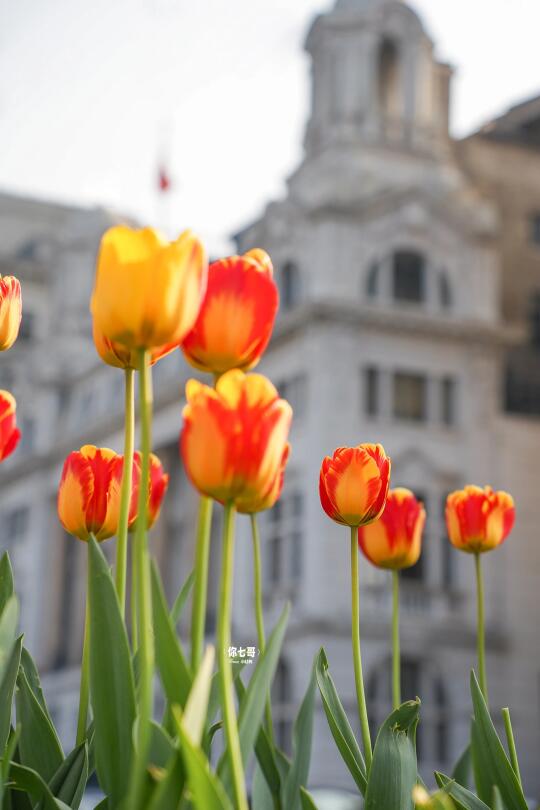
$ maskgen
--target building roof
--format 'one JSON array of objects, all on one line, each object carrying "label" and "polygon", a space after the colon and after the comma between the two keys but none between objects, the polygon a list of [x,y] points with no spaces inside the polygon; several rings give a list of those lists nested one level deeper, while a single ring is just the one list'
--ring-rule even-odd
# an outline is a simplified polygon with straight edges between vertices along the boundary
[{"label": "building roof", "polygon": [[477,134],[500,140],[505,140],[540,149],[540,94],[511,107],[502,115],[486,123]]}]

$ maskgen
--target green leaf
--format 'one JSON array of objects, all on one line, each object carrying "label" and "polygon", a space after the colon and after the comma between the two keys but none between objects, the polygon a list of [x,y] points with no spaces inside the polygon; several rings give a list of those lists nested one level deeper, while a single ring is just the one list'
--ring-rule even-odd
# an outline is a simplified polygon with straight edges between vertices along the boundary
[{"label": "green leaf", "polygon": [[460,810],[489,810],[489,807],[479,798],[470,791],[445,775],[435,771],[435,777],[438,785],[442,789],[452,798]]},{"label": "green leaf", "polygon": [[15,643],[0,686],[0,752],[4,752],[10,732],[13,700],[13,696],[20,664],[23,636],[20,636]]},{"label": "green leaf", "polygon": [[19,610],[17,598],[14,594],[7,601],[0,617],[0,682],[2,681],[10,660],[11,654],[17,634],[17,630]]},{"label": "green leaf", "polygon": [[269,787],[268,782],[262,770],[259,762],[257,762],[255,768],[253,776],[251,794],[252,806],[258,810],[275,810],[276,806],[273,797],[280,794],[273,793]]},{"label": "green leaf", "polygon": [[149,754],[148,760],[150,764],[164,769],[175,754],[174,744],[168,734],[156,722],[151,722],[151,734]]},{"label": "green leaf", "polygon": [[363,757],[339,697],[332,678],[329,672],[329,667],[325,651],[321,647],[316,664],[316,677],[324,709],[331,732],[342,758],[345,763],[362,794],[365,795],[367,785],[366,768]]},{"label": "green leaf", "polygon": [[91,537],[89,541],[89,602],[90,624],[90,687],[94,721],[96,767],[101,787],[110,799],[111,806],[116,807],[127,793],[133,752],[132,743],[132,731],[135,718],[135,691],[129,646],[124,623],[122,619],[116,590],[110,574],[108,563],[95,539]]},{"label": "green leaf", "polygon": [[194,583],[195,577],[195,571],[192,571],[181,588],[176,598],[173,606],[170,612],[170,617],[174,626],[176,626],[180,619],[186,602]]},{"label": "green leaf", "polygon": [[405,702],[387,718],[379,730],[375,744],[365,799],[365,810],[413,810],[412,792],[417,780],[417,762],[414,742],[420,707],[420,700]]},{"label": "green leaf", "polygon": [[[260,727],[255,746],[255,751],[261,772],[269,788],[270,795],[281,796],[281,779],[274,755],[274,750],[264,725],[263,723]],[[240,677],[235,678],[236,691],[241,705],[245,695],[245,687]]]},{"label": "green leaf", "polygon": [[0,560],[0,615],[2,614],[8,601],[14,594],[14,586],[13,573],[9,557],[7,550],[2,556]]},{"label": "green leaf", "polygon": [[301,805],[302,810],[318,810],[314,801],[312,797],[304,787],[300,787],[300,791]]},{"label": "green leaf", "polygon": [[23,647],[21,655],[21,666],[24,671],[26,677],[29,685],[48,718],[52,724],[52,719],[47,705],[41,685],[39,674],[35,663],[31,655],[26,647]]},{"label": "green leaf", "polygon": [[63,762],[64,756],[60,742],[55,729],[31,689],[24,672],[20,669],[17,680],[17,693],[16,697],[17,721],[21,728],[18,748],[22,765],[35,770],[48,783]]},{"label": "green leaf", "polygon": [[[239,710],[238,721],[238,727],[242,760],[246,767],[255,744],[263,716],[267,697],[278,662],[289,613],[289,605],[286,604],[278,621],[268,640],[265,650],[261,655],[247,687]],[[224,753],[220,759],[217,770],[223,783],[226,787],[230,785],[230,768],[229,759]]]},{"label": "green leaf", "polygon": [[151,570],[156,662],[158,667],[166,696],[170,704],[177,704],[184,708],[192,685],[192,675],[177,637],[175,627],[170,617],[158,572],[154,562],[152,562]]},{"label": "green leaf", "polygon": [[[508,810],[529,810],[521,787],[494,727],[483,696],[473,671],[471,677],[471,689],[474,711],[474,717],[472,747],[473,761],[475,769],[475,776],[479,774],[480,768],[483,773],[482,782],[483,787],[487,781],[491,786],[490,794],[486,801],[491,801],[494,787],[499,788],[501,799]],[[487,798],[478,792],[485,802]]]},{"label": "green leaf", "polygon": [[223,786],[216,775],[211,771],[208,761],[199,747],[193,745],[189,736],[180,725],[179,732],[182,754],[187,772],[189,785],[191,791],[193,804],[196,810],[233,810],[233,806],[230,801]]},{"label": "green leaf", "polygon": [[26,792],[30,795],[35,802],[42,802],[43,810],[69,810],[69,807],[61,800],[54,797],[46,783],[39,774],[34,770],[18,763],[12,762],[10,768],[10,779],[13,789]]},{"label": "green leaf", "polygon": [[[189,735],[194,744],[200,744],[205,726],[215,656],[214,647],[210,646],[206,649],[203,659],[196,675],[185,706],[182,723],[184,729]],[[177,716],[177,706],[172,707],[173,715]]]},{"label": "green leaf", "polygon": [[[85,790],[88,777],[88,750],[86,741],[71,751],[49,782],[49,788],[53,795],[75,810],[79,807]],[[39,810],[45,810],[45,805],[41,804]]]},{"label": "green leaf", "polygon": [[471,748],[469,744],[467,746],[459,758],[452,773],[452,778],[459,784],[466,788],[470,786],[471,766]]},{"label": "green leaf", "polygon": [[155,787],[148,805],[147,810],[177,810],[184,788],[185,780],[185,771],[183,761],[179,752],[175,752],[173,756],[167,765],[164,773]]},{"label": "green leaf", "polygon": [[307,785],[311,752],[316,675],[315,671],[316,663],[315,659],[312,669],[309,685],[294,724],[293,735],[293,749],[294,753],[284,789],[283,796],[283,805],[289,810],[300,810],[300,787]]}]

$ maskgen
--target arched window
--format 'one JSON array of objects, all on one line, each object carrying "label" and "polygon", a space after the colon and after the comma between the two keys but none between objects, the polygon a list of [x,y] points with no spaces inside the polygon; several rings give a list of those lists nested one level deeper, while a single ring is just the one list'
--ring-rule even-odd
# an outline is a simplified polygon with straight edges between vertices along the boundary
[{"label": "arched window", "polygon": [[451,308],[453,304],[452,292],[449,280],[446,272],[444,270],[440,272],[438,279],[438,284],[439,304],[442,309],[447,310]]},{"label": "arched window", "polygon": [[379,293],[380,279],[380,271],[378,262],[374,261],[370,266],[367,278],[366,289],[367,298],[373,299],[377,297]]},{"label": "arched window", "polygon": [[426,299],[425,259],[419,252],[402,250],[394,253],[392,263],[393,298],[397,301],[416,303],[424,303]]},{"label": "arched window", "polygon": [[292,261],[286,261],[282,267],[279,276],[280,300],[281,306],[284,311],[290,311],[299,305],[302,296],[300,272],[296,263]]},{"label": "arched window", "polygon": [[383,119],[396,119],[401,115],[403,102],[402,96],[400,62],[398,48],[392,40],[384,39],[381,43],[379,49],[378,82],[378,91],[380,111]]},{"label": "arched window", "polygon": [[[422,698],[422,718],[417,731],[416,743],[418,760],[428,767],[439,767],[447,764],[451,752],[449,745],[449,720],[450,716],[447,692],[441,677],[428,663],[419,658],[409,656],[402,659],[401,674],[402,701],[418,698]],[[367,681],[367,695],[370,708],[370,724],[373,739],[379,727],[391,711],[391,663],[388,659],[371,671]]]}]

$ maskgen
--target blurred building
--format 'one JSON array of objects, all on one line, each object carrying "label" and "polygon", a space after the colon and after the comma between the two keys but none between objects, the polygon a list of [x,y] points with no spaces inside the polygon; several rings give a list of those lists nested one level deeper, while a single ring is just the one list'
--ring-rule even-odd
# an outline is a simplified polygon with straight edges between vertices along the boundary
[{"label": "blurred building", "polygon": [[[281,311],[271,346],[260,366],[294,407],[293,450],[282,500],[262,520],[267,621],[270,626],[287,598],[294,607],[275,686],[277,738],[288,748],[295,709],[305,691],[314,654],[324,644],[336,683],[358,735],[350,645],[349,544],[347,534],[323,515],[317,492],[321,457],[339,445],[381,441],[393,459],[393,483],[410,487],[425,500],[429,516],[423,558],[402,577],[403,696],[423,698],[419,756],[426,778],[434,767],[448,771],[464,747],[469,728],[468,672],[475,663],[475,609],[472,559],[451,549],[444,532],[443,505],[447,492],[470,481],[510,490],[517,501],[517,524],[510,542],[484,559],[487,580],[488,662],[492,707],[510,704],[527,792],[540,796],[540,777],[534,756],[540,745],[540,641],[536,628],[540,558],[537,541],[537,477],[540,438],[540,99],[521,104],[460,143],[450,139],[448,126],[452,68],[439,62],[421,20],[407,5],[389,0],[337,0],[333,10],[313,21],[305,46],[311,58],[312,106],[306,131],[304,160],[289,179],[286,199],[269,204],[263,216],[236,236],[239,252],[260,245],[272,254],[281,291]],[[15,273],[23,283],[25,313],[20,340],[0,361],[0,385],[16,394],[24,439],[19,451],[1,467],[0,526],[13,558],[28,646],[43,668],[54,714],[68,740],[73,733],[83,621],[85,546],[64,535],[56,519],[55,496],[64,456],[86,442],[122,448],[123,374],[98,363],[92,343],[88,307],[98,236],[119,217],[104,210],[86,210],[0,195],[1,274]],[[152,540],[170,598],[192,568],[196,500],[179,465],[177,450],[183,382],[191,373],[177,352],[155,366],[155,445],[171,475],[170,494]],[[389,636],[390,578],[362,560],[361,624],[368,703],[374,726],[388,713],[390,700]],[[247,519],[238,519],[234,642],[255,642],[250,543]],[[351,780],[337,755],[321,709],[317,715],[311,776],[312,786],[351,786]],[[210,574],[208,632],[213,632],[219,563],[219,514],[216,510]]]}]

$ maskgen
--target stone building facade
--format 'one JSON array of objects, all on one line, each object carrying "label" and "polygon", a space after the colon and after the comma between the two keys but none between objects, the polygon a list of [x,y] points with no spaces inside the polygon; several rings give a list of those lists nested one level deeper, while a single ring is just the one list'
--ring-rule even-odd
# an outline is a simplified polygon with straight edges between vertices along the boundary
[{"label": "stone building facade", "polygon": [[[425,776],[435,767],[448,771],[465,744],[469,723],[468,671],[475,661],[473,560],[452,550],[444,534],[443,505],[447,492],[470,481],[509,489],[517,499],[517,524],[510,542],[486,559],[488,664],[493,707],[510,704],[528,793],[540,796],[536,755],[540,747],[540,641],[536,628],[540,558],[536,540],[537,477],[540,446],[540,387],[535,387],[540,324],[540,166],[538,100],[521,106],[457,144],[448,134],[451,68],[439,62],[421,20],[408,6],[393,0],[337,0],[334,9],[314,20],[305,43],[312,62],[312,103],[302,163],[289,179],[285,199],[270,203],[262,216],[236,235],[239,252],[261,245],[273,256],[282,304],[273,340],[260,366],[295,408],[291,456],[282,501],[262,518],[265,607],[270,626],[287,598],[292,602],[291,621],[275,684],[277,732],[287,748],[295,709],[305,689],[314,654],[324,644],[332,672],[356,730],[351,654],[348,538],[321,511],[317,488],[320,459],[339,445],[380,441],[393,458],[393,484],[408,486],[424,498],[429,515],[422,561],[402,577],[403,696],[424,698],[418,751]],[[86,442],[122,449],[122,374],[99,363],[93,349],[88,305],[99,234],[120,216],[104,210],[83,210],[0,194],[0,272],[17,274],[23,283],[25,311],[21,339],[0,361],[0,385],[16,394],[24,437],[20,450],[1,467],[0,526],[13,558],[28,645],[44,671],[53,710],[67,738],[72,735],[82,631],[85,548],[63,534],[56,517],[55,495],[64,456]],[[179,463],[177,450],[183,383],[192,374],[177,351],[155,367],[155,445],[171,476],[170,493],[152,540],[170,597],[192,568],[196,501]],[[389,578],[363,561],[361,603],[363,651],[369,708],[375,724],[389,711]],[[238,518],[234,642],[254,643],[252,572],[248,520]],[[311,782],[314,787],[351,787],[349,776],[337,756],[321,709],[316,716]],[[219,513],[216,509],[210,573],[208,632],[212,635],[219,566]]]}]

